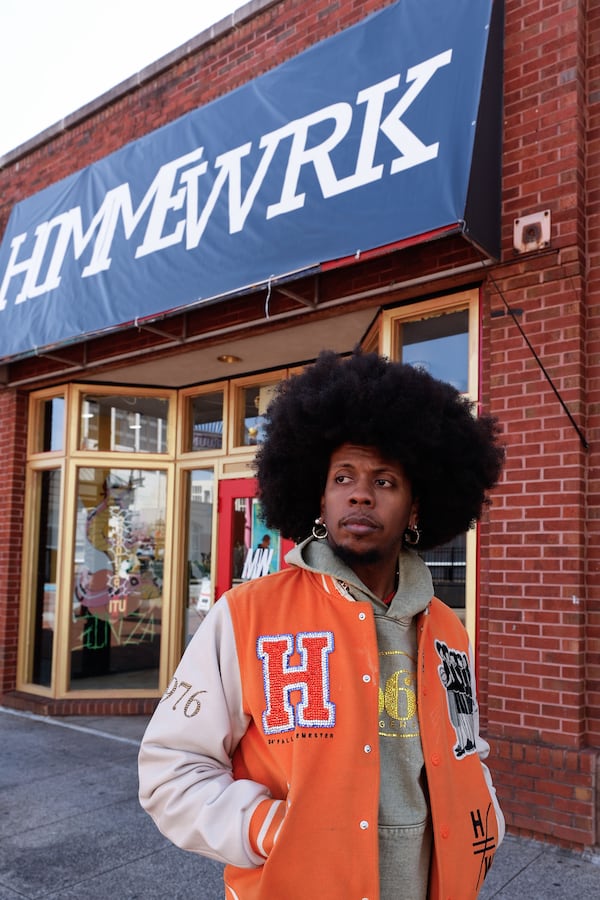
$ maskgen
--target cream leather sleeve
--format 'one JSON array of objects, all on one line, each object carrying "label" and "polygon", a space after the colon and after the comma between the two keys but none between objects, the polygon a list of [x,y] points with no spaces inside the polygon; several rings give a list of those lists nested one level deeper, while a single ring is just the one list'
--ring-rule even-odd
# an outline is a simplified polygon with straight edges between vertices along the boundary
[{"label": "cream leather sleeve", "polygon": [[[484,761],[489,756],[490,748],[488,742],[483,739],[479,732],[479,709],[477,701],[474,710],[474,719],[475,741],[477,752],[480,760],[485,779],[495,811],[498,825],[498,847],[503,840],[505,833],[505,820],[497,798],[496,792],[489,769]],[[477,694],[474,663],[472,648],[469,646],[469,657],[474,698],[476,698]]]},{"label": "cream leather sleeve", "polygon": [[141,805],[151,816],[162,833],[178,846],[236,866],[253,867],[264,863],[264,857],[253,850],[249,836],[251,819],[258,806],[271,796],[266,787],[248,780],[233,780],[231,758],[236,746],[247,729],[248,721],[242,710],[242,691],[233,630],[226,597],[215,604],[187,648],[174,675],[147,728],[139,753],[139,796]]}]

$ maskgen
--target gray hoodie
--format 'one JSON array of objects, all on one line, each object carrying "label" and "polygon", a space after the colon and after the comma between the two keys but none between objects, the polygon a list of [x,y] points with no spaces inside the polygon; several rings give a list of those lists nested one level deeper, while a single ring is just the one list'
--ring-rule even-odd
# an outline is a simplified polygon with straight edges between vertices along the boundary
[{"label": "gray hoodie", "polygon": [[381,767],[381,783],[379,809],[380,900],[426,900],[431,849],[431,832],[425,775],[417,712],[417,642],[415,616],[426,608],[433,595],[431,575],[426,565],[413,551],[404,550],[399,557],[399,581],[397,591],[388,607],[363,584],[354,572],[337,557],[327,543],[310,538],[292,549],[285,559],[289,564],[334,576],[339,589],[351,599],[371,602],[374,608],[380,669],[379,710],[379,732]]}]

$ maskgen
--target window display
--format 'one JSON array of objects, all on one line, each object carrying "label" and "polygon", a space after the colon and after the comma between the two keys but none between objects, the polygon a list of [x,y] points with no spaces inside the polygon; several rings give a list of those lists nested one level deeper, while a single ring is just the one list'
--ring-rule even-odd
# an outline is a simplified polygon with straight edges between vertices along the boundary
[{"label": "window display", "polygon": [[162,594],[167,473],[157,470],[128,470],[85,467],[79,470],[71,645],[71,687],[78,689],[101,687],[157,687],[162,619]]}]

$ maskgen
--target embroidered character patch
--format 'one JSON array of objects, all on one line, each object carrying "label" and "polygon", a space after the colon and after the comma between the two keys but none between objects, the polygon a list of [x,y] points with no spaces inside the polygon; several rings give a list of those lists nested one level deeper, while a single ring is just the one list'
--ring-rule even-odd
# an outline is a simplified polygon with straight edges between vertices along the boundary
[{"label": "embroidered character patch", "polygon": [[476,752],[474,714],[477,708],[474,695],[468,658],[465,652],[450,648],[443,641],[435,640],[435,647],[441,661],[438,670],[439,677],[446,691],[449,718],[456,735],[457,742],[453,749],[454,754],[457,759]]}]

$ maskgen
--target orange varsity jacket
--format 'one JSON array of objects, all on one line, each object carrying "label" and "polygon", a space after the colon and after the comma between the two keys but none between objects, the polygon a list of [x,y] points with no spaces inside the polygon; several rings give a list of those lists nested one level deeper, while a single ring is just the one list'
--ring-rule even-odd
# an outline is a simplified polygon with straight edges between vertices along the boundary
[{"label": "orange varsity jacket", "polygon": [[[238,586],[217,603],[190,644],[146,732],[140,752],[140,800],[164,834],[179,846],[226,862],[225,879],[227,900],[303,900],[310,895],[334,900],[379,900],[378,842],[379,760],[378,744],[379,658],[371,603],[351,601],[331,587],[332,577],[294,568]],[[467,634],[455,614],[434,597],[418,621],[418,709],[434,836],[428,897],[432,900],[475,900],[503,832],[503,821],[487,771],[475,749],[488,746],[479,739]]]}]

